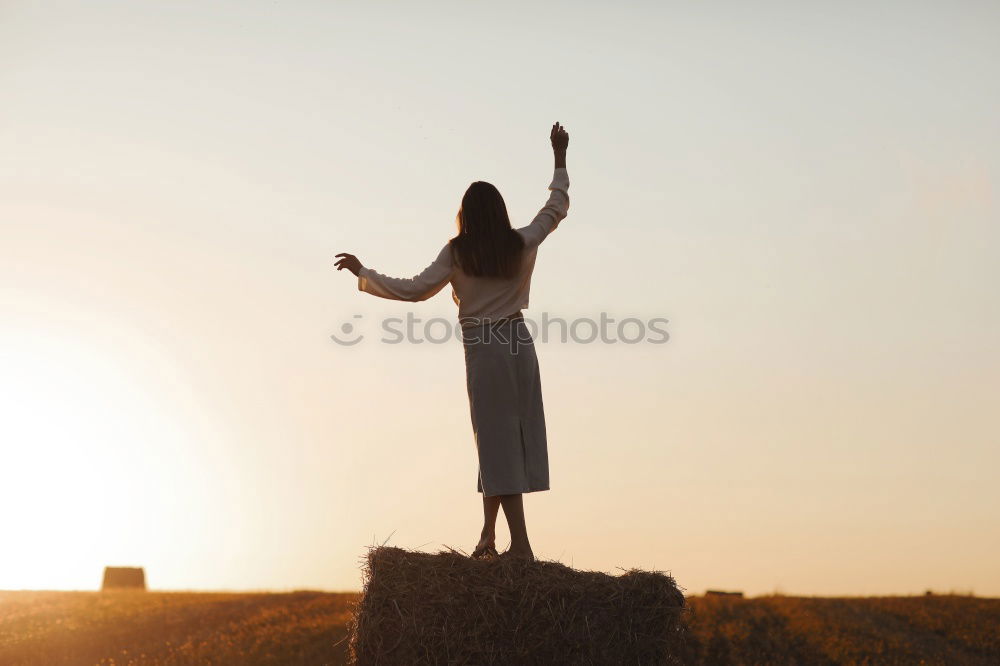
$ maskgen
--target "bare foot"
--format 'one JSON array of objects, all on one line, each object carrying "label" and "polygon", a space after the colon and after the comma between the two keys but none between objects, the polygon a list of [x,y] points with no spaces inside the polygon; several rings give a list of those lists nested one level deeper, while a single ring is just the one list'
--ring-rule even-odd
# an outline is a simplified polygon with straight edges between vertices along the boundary
[{"label": "bare foot", "polygon": [[517,549],[511,548],[501,554],[501,557],[515,559],[521,561],[533,562],[534,558],[533,553],[530,548],[526,549]]},{"label": "bare foot", "polygon": [[495,535],[484,534],[481,538],[471,555],[471,557],[478,559],[487,556],[494,556],[498,554],[495,548]]}]

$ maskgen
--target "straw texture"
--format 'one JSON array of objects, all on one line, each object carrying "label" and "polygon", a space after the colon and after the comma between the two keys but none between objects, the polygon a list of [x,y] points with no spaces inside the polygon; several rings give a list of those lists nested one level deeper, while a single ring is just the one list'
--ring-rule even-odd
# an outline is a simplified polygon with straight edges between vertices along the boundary
[{"label": "straw texture", "polygon": [[676,664],[683,642],[685,599],[671,575],[631,569],[619,576],[575,570],[556,562],[525,562],[511,559],[475,560],[453,550],[430,554],[383,546],[370,549],[363,569],[365,585],[350,625],[352,660],[360,666],[406,664],[479,664],[483,665],[540,664]]}]

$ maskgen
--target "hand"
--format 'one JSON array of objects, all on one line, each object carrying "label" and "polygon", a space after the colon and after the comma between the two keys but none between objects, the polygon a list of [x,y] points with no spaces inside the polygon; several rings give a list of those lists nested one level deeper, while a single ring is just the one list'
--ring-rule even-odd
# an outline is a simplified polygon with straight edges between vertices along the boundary
[{"label": "hand", "polygon": [[344,268],[346,268],[357,277],[361,268],[363,267],[360,261],[354,255],[347,253],[340,253],[335,256],[340,257],[335,264],[338,271]]},{"label": "hand", "polygon": [[552,127],[550,134],[550,138],[553,150],[557,152],[565,152],[568,146],[569,136],[565,129],[557,121]]}]

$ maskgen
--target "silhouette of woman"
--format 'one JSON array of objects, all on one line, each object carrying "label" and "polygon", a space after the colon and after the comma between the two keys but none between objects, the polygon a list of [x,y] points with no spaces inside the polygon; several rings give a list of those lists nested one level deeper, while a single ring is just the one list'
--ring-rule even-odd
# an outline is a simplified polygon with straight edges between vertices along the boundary
[{"label": "silhouette of woman", "polygon": [[533,560],[524,514],[522,494],[549,489],[547,445],[539,369],[533,341],[520,310],[528,306],[530,283],[539,245],[568,214],[569,203],[566,158],[569,135],[557,121],[549,132],[555,163],[548,200],[529,225],[513,230],[502,196],[493,185],[480,181],[472,183],[464,194],[457,216],[458,232],[423,271],[412,278],[391,278],[362,265],[354,254],[337,253],[336,270],[347,269],[358,277],[358,289],[380,297],[405,301],[425,301],[451,282],[453,299],[458,306],[466,365],[467,387],[479,465],[477,491],[483,494],[484,523],[480,539],[471,556],[478,558],[495,556],[495,522],[502,505],[511,534],[511,546],[502,556]]}]

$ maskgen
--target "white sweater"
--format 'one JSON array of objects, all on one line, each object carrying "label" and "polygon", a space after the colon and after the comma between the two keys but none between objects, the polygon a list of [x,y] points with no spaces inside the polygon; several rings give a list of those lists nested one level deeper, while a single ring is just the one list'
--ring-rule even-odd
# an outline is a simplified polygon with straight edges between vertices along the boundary
[{"label": "white sweater", "polygon": [[568,174],[565,168],[556,168],[549,189],[551,194],[543,207],[529,224],[516,230],[524,239],[524,255],[519,273],[513,278],[489,278],[470,276],[453,263],[450,245],[446,244],[435,260],[420,273],[412,278],[395,278],[386,276],[366,267],[360,269],[358,277],[358,289],[383,298],[406,301],[423,301],[438,293],[446,284],[451,283],[453,299],[459,307],[459,320],[465,324],[483,320],[493,320],[516,313],[520,309],[528,307],[531,277],[539,244],[549,235],[568,214],[569,202],[568,188],[569,184]]}]

